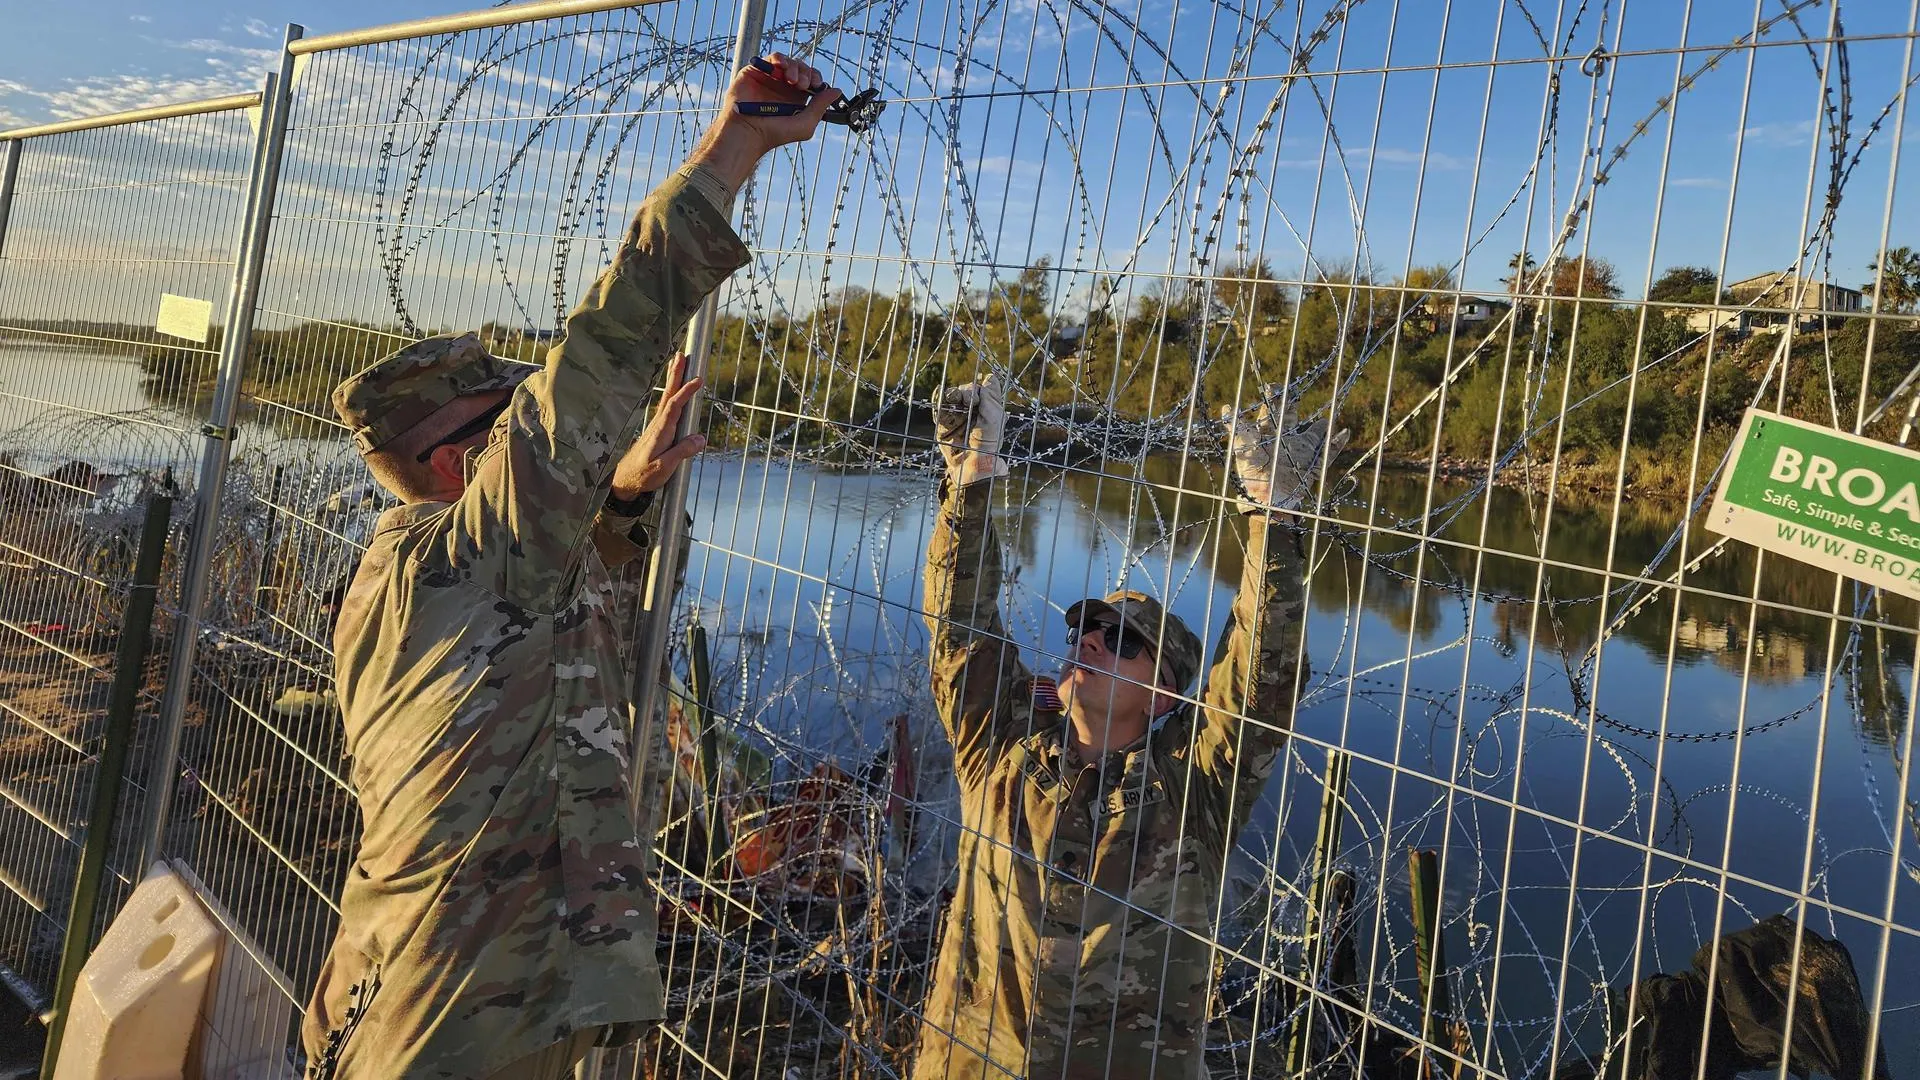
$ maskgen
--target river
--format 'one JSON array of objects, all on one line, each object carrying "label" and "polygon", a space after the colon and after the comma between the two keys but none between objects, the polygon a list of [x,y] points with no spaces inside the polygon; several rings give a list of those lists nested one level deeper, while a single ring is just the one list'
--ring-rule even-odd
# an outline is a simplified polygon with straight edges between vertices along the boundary
[{"label": "river", "polygon": [[[1391,989],[1379,1008],[1406,1017],[1406,848],[1442,850],[1448,961],[1476,1016],[1494,1011],[1518,1072],[1548,1051],[1556,1011],[1582,1041],[1594,1038],[1603,1004],[1597,988],[1684,967],[1702,941],[1810,898],[1807,925],[1848,944],[1869,993],[1883,972],[1881,919],[1920,928],[1920,884],[1912,825],[1902,817],[1901,770],[1913,689],[1914,605],[1888,602],[1837,624],[1823,613],[1855,614],[1856,593],[1825,574],[1732,545],[1690,570],[1682,599],[1635,582],[1670,576],[1680,556],[1666,549],[1682,516],[1674,504],[1577,502],[1547,507],[1512,489],[1481,490],[1389,473],[1375,490],[1368,474],[1341,490],[1341,528],[1323,528],[1309,595],[1310,682],[1289,761],[1270,782],[1235,855],[1236,932],[1254,953],[1278,957],[1254,902],[1276,881],[1300,887],[1315,833],[1327,746],[1353,757],[1340,863],[1367,884],[1361,924],[1383,926],[1375,972]],[[923,471],[834,468],[759,452],[709,455],[694,471],[695,550],[685,596],[714,636],[717,702],[795,769],[830,756],[851,767],[878,746],[885,719],[906,712],[927,761],[941,758],[925,672],[920,573],[933,507],[933,479]],[[1159,595],[1210,644],[1220,632],[1238,579],[1240,534],[1215,520],[1206,501],[1138,487],[1122,466],[1017,473],[996,518],[1010,553],[1006,622],[1037,671],[1057,667],[1065,604],[1127,584]],[[192,464],[197,421],[145,401],[135,361],[78,350],[0,346],[0,451],[37,465],[81,456],[102,464]],[[1885,947],[1886,1042],[1895,1075],[1920,1067],[1920,1032],[1903,1021],[1920,1001],[1920,941],[1896,928]],[[1161,488],[1217,489],[1211,469],[1153,459],[1143,475]],[[339,466],[340,447],[249,432],[247,446]],[[1686,552],[1697,555],[1715,540],[1696,530]],[[1611,592],[1593,567],[1612,566]]]},{"label": "river", "polygon": [[[1829,645],[1830,611],[1852,612],[1853,589],[1836,596],[1833,576],[1775,559],[1758,571],[1752,550],[1721,550],[1688,575],[1683,599],[1632,582],[1669,575],[1678,555],[1659,556],[1682,516],[1672,504],[1557,505],[1549,524],[1521,492],[1440,483],[1433,505],[1461,500],[1420,559],[1425,478],[1391,475],[1347,492],[1344,519],[1374,521],[1373,533],[1351,528],[1325,534],[1310,591],[1309,653],[1315,674],[1298,718],[1292,760],[1269,784],[1236,853],[1236,932],[1255,955],[1279,956],[1279,943],[1256,926],[1298,917],[1261,911],[1271,883],[1305,886],[1328,745],[1353,755],[1340,864],[1380,889],[1364,902],[1386,909],[1376,975],[1395,986],[1386,1010],[1409,1022],[1407,847],[1443,851],[1448,960],[1482,1016],[1492,996],[1513,1071],[1540,1066],[1558,1012],[1585,1047],[1599,1037],[1606,987],[1685,967],[1711,937],[1796,908],[1795,893],[1809,893],[1808,926],[1848,945],[1869,988],[1882,976],[1880,919],[1920,926],[1912,826],[1898,809],[1915,646],[1911,630],[1869,629],[1846,664],[1847,622]],[[714,639],[718,700],[801,771],[826,754],[852,769],[879,745],[885,718],[906,712],[930,759],[941,741],[926,688],[920,574],[934,503],[929,475],[797,464],[762,454],[708,458],[697,471],[689,591]],[[1209,644],[1218,638],[1239,573],[1239,533],[1217,543],[1200,500],[1145,500],[1120,476],[1050,470],[1016,477],[997,521],[1010,553],[1006,622],[1036,671],[1058,667],[1065,604],[1127,584],[1160,595]],[[1920,1001],[1920,941],[1896,929],[1885,952],[1888,1060],[1897,1076],[1920,1064],[1920,1037],[1896,1020]],[[1862,614],[1882,626],[1914,627],[1914,605],[1897,602]],[[1174,484],[1178,461],[1150,461],[1149,479]],[[1537,552],[1539,530],[1548,528],[1547,560],[1474,552]],[[1614,592],[1585,567],[1607,565],[1611,545]],[[1689,555],[1715,540],[1696,531]]]},{"label": "river", "polygon": [[137,356],[108,354],[84,343],[68,347],[0,338],[0,449],[31,469],[83,459],[114,472],[128,467],[191,466],[199,453],[198,419],[150,402],[142,388],[140,363]]}]

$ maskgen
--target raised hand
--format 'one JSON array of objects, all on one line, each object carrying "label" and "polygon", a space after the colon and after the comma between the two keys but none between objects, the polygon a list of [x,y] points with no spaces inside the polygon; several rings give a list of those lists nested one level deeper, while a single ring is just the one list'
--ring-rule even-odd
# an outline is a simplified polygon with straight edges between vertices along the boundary
[{"label": "raised hand", "polygon": [[1276,422],[1269,403],[1279,396],[1280,387],[1262,386],[1263,398],[1250,420],[1223,405],[1220,418],[1229,426],[1231,465],[1244,493],[1241,504],[1243,510],[1291,509],[1300,505],[1311,491],[1323,458],[1333,459],[1345,448],[1351,433],[1344,428],[1328,439],[1330,418],[1322,418],[1300,428],[1291,402]]},{"label": "raised hand", "polygon": [[704,382],[699,377],[686,378],[687,357],[680,353],[671,363],[661,402],[638,437],[616,466],[612,480],[614,497],[627,502],[644,493],[656,491],[663,487],[681,464],[702,451],[708,443],[705,436],[697,433],[675,440],[681,415]]},{"label": "raised hand", "polygon": [[940,451],[957,483],[963,486],[981,479],[1008,475],[1008,466],[999,453],[1004,436],[1006,413],[1004,388],[996,374],[989,374],[982,380],[948,388],[935,407],[936,436]]}]

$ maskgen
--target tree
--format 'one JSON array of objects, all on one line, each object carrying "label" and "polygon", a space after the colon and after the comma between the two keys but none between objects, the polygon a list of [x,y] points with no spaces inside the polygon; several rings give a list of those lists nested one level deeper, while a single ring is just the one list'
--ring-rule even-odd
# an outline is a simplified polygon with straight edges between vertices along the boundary
[{"label": "tree", "polygon": [[1004,286],[996,300],[1003,302],[1010,312],[1026,319],[1040,319],[1046,315],[1050,303],[1053,266],[1051,257],[1043,255],[1032,264],[1021,270],[1014,282]]},{"label": "tree", "polygon": [[1118,302],[1117,297],[1122,281],[1117,275],[1096,275],[1090,287],[1084,323],[1089,334],[1096,333],[1113,325],[1116,321],[1115,307]]},{"label": "tree", "polygon": [[1510,273],[1503,281],[1510,294],[1519,294],[1527,288],[1529,280],[1537,269],[1538,263],[1529,252],[1522,251],[1515,254],[1509,259],[1508,266]]},{"label": "tree", "polygon": [[1456,282],[1451,268],[1441,263],[1429,266],[1417,266],[1410,269],[1403,281],[1402,285],[1407,292],[1420,296],[1435,293],[1448,293],[1456,290]]},{"label": "tree", "polygon": [[1344,335],[1356,341],[1363,339],[1376,325],[1390,320],[1397,314],[1391,293],[1378,290],[1369,271],[1356,272],[1345,267],[1329,265],[1319,270],[1311,283],[1302,286],[1295,318],[1298,348],[1303,355],[1325,356],[1341,345]]},{"label": "tree", "polygon": [[1188,323],[1194,313],[1191,291],[1179,283],[1161,279],[1153,279],[1148,282],[1134,302],[1133,311],[1126,324],[1126,332],[1129,339],[1137,342],[1158,341],[1170,343],[1184,341],[1188,328]]},{"label": "tree", "polygon": [[1576,256],[1555,259],[1548,268],[1545,293],[1557,297],[1576,297],[1588,299],[1617,299],[1622,295],[1616,281],[1616,272],[1609,262],[1599,257]]},{"label": "tree", "polygon": [[1457,284],[1451,269],[1444,265],[1414,266],[1392,291],[1391,303],[1394,310],[1403,314],[1420,315],[1422,305],[1430,323],[1446,319],[1454,309],[1453,297],[1457,290]]},{"label": "tree", "polygon": [[1884,250],[1869,268],[1879,279],[1866,282],[1862,289],[1870,295],[1879,294],[1876,298],[1876,309],[1882,312],[1910,312],[1920,300],[1920,254],[1907,245]]},{"label": "tree", "polygon": [[1667,269],[1653,283],[1648,292],[1648,300],[1680,303],[1710,305],[1716,302],[1717,275],[1706,267],[1692,266],[1680,266]]},{"label": "tree", "polygon": [[1241,263],[1228,262],[1222,265],[1213,284],[1215,302],[1226,310],[1236,324],[1245,326],[1250,317],[1256,333],[1261,327],[1278,323],[1289,314],[1290,304],[1285,288],[1279,284],[1268,259],[1260,258]]}]

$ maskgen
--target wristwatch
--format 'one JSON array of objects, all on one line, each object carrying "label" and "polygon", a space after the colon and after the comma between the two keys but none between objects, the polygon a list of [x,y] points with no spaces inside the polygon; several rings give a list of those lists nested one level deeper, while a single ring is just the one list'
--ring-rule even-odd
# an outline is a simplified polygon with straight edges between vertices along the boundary
[{"label": "wristwatch", "polygon": [[654,493],[650,491],[643,491],[629,500],[623,500],[609,492],[605,505],[607,510],[616,516],[637,518],[645,514],[654,500]]}]

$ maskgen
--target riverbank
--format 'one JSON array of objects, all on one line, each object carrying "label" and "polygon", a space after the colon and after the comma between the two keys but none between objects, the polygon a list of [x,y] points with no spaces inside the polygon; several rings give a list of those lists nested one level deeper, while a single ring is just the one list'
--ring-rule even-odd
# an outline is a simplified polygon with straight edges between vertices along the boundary
[{"label": "riverbank", "polygon": [[[1097,418],[1065,411],[1011,416],[1006,451],[1013,459],[1045,466],[1096,469],[1102,462],[1177,456],[1215,467],[1226,462],[1226,444],[1212,425],[1192,433],[1168,425],[1164,430],[1142,423],[1118,430],[1102,425],[1097,443],[1083,434]],[[1670,505],[1678,515],[1687,503],[1689,461],[1637,448],[1629,448],[1623,487],[1618,459],[1600,459],[1582,450],[1563,450],[1557,469],[1544,453],[1531,462],[1521,456],[1508,461],[1492,475],[1492,486],[1546,495],[1551,480],[1555,498],[1589,505],[1611,500],[1618,485],[1623,500]],[[852,466],[867,460],[866,453],[903,458],[925,453],[936,441],[930,409],[904,405],[891,408],[866,423],[850,425],[801,422],[780,430],[771,440],[780,452],[801,454],[827,465]],[[1476,484],[1488,477],[1488,460],[1403,453],[1381,455],[1384,472],[1411,477],[1428,475]],[[740,450],[767,443],[767,431],[745,432],[742,425],[717,416],[709,431],[717,448]],[[1703,480],[1725,452],[1724,440],[1709,436],[1700,457]],[[1351,448],[1335,463],[1338,471],[1369,462],[1366,448]]]},{"label": "riverbank", "polygon": [[[1623,501],[1644,501],[1672,507],[1676,514],[1683,512],[1688,502],[1689,461],[1631,453],[1623,476],[1617,461],[1582,460],[1578,455],[1566,455],[1556,466],[1550,461],[1510,461],[1491,477],[1493,486],[1548,495],[1550,482],[1554,498],[1587,505],[1612,498],[1617,488]],[[1437,477],[1470,482],[1487,479],[1488,462],[1444,457],[1435,462],[1422,455],[1387,455],[1384,461],[1384,470],[1405,475],[1425,475],[1430,471]],[[1695,482],[1695,497],[1723,453],[1701,454],[1699,478]]]}]

